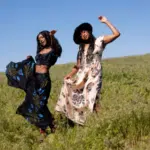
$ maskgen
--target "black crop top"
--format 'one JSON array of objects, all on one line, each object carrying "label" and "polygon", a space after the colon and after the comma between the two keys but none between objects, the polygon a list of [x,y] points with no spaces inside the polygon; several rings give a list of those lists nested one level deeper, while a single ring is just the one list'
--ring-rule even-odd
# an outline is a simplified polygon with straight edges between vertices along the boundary
[{"label": "black crop top", "polygon": [[58,57],[54,52],[54,50],[51,50],[50,52],[43,54],[38,53],[35,57],[36,63],[38,65],[45,65],[49,67],[53,66],[56,62]]}]

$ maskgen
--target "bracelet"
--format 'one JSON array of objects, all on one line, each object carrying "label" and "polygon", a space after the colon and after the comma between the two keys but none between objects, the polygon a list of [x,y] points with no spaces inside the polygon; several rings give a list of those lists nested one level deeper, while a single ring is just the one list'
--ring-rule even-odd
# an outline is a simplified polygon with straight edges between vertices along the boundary
[{"label": "bracelet", "polygon": [[87,80],[87,78],[84,78],[83,81],[86,82]]},{"label": "bracelet", "polygon": [[76,65],[75,64],[73,68],[77,69],[78,71],[79,67]]}]

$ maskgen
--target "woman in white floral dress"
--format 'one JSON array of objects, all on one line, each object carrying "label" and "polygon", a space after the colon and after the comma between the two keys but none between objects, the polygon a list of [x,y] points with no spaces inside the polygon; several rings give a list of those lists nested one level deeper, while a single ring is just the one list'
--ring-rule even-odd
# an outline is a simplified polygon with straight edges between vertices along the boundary
[{"label": "woman in white floral dress", "polygon": [[[79,44],[79,49],[77,57],[77,63],[73,68],[71,72],[65,77],[57,103],[55,109],[56,111],[64,113],[68,119],[72,120],[72,121],[82,125],[85,123],[87,115],[91,112],[93,112],[93,110],[98,111],[98,104],[97,102],[99,98],[102,82],[102,71],[101,60],[102,54],[106,45],[111,42],[113,41],[120,36],[120,34],[118,30],[108,21],[106,17],[100,15],[99,20],[103,23],[104,23],[111,29],[112,33],[111,35],[101,36],[97,38],[94,37],[92,33],[92,26],[88,23],[84,23],[80,25],[76,28],[74,33],[74,37],[73,37],[76,44]],[[76,74],[74,78],[72,77]]]}]

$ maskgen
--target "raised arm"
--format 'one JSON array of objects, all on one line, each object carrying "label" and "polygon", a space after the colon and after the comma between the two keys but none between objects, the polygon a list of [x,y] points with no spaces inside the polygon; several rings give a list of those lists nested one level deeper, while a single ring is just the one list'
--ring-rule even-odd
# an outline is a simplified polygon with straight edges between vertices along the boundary
[{"label": "raised arm", "polygon": [[102,16],[100,16],[99,19],[102,23],[104,23],[111,29],[112,33],[111,35],[105,35],[103,40],[105,45],[113,41],[119,37],[120,36],[120,32],[109,22],[111,21],[108,21],[106,17]]}]

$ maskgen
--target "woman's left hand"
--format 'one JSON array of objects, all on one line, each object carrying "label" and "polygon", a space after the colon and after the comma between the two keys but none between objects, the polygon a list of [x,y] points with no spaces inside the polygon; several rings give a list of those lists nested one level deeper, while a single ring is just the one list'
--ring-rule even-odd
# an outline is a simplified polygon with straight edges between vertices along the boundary
[{"label": "woman's left hand", "polygon": [[110,23],[110,20],[109,22],[105,16],[101,16],[97,18],[101,21],[101,22],[106,24],[111,30],[113,34],[104,36],[103,41],[104,45],[107,46],[105,45],[113,41],[120,36],[120,32]]},{"label": "woman's left hand", "polygon": [[98,18],[102,23],[106,23],[108,21],[106,17],[104,16],[99,16]]},{"label": "woman's left hand", "polygon": [[30,55],[25,58],[28,59],[33,56]]},{"label": "woman's left hand", "polygon": [[51,30],[50,33],[50,35],[54,35],[57,31],[55,30]]}]

